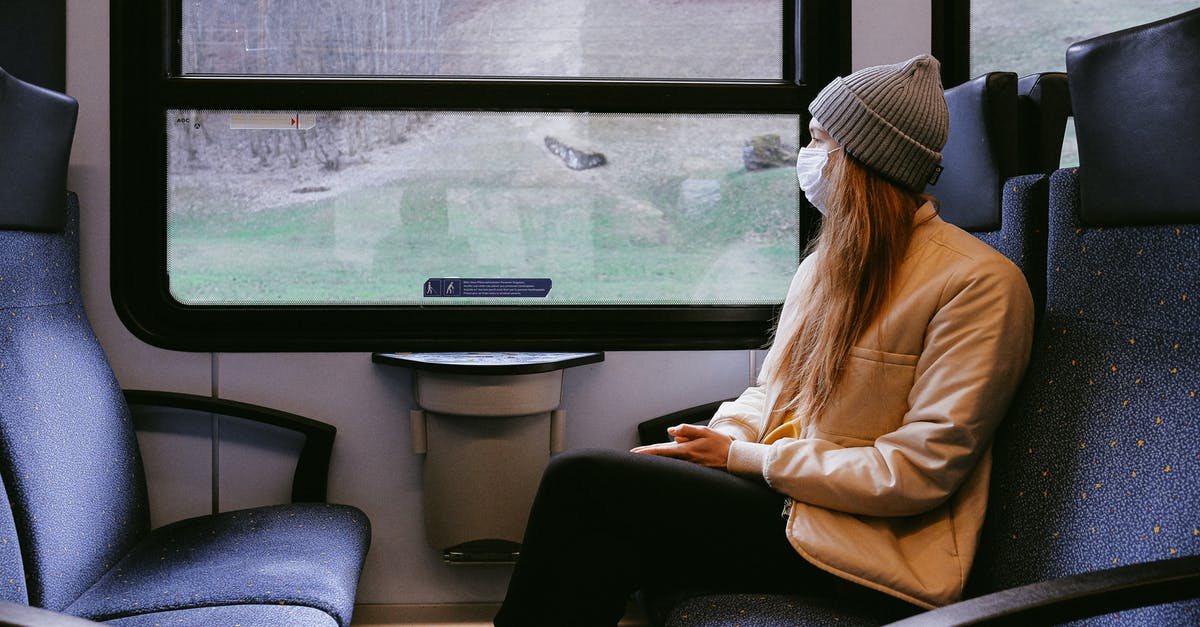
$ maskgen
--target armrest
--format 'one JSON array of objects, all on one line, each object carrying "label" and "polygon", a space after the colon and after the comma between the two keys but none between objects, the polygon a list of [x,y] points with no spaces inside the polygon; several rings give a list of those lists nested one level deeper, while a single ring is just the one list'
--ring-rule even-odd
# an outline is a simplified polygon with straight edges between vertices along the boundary
[{"label": "armrest", "polygon": [[48,610],[10,602],[0,602],[0,627],[93,627],[101,624],[80,618]]},{"label": "armrest", "polygon": [[326,498],[328,471],[336,430],[334,426],[294,414],[240,402],[197,395],[179,393],[141,390],[124,390],[125,397],[128,404],[177,408],[224,415],[288,429],[302,434],[305,438],[293,479],[292,502],[324,502]]},{"label": "armrest", "polygon": [[920,627],[958,625],[1029,625],[1054,624],[1116,611],[1200,597],[1200,556],[1185,556],[1113,568],[1026,585],[963,601],[892,623],[891,627]]},{"label": "armrest", "polygon": [[671,437],[666,434],[666,428],[684,423],[707,424],[721,404],[733,399],[726,399],[703,404],[638,423],[639,443],[645,445],[671,441]]}]

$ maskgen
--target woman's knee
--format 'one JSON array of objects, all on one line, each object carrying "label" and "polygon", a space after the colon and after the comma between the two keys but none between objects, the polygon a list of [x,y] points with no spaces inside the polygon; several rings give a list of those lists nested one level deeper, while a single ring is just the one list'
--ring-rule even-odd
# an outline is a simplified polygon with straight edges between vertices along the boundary
[{"label": "woman's knee", "polygon": [[573,489],[579,489],[592,484],[612,478],[620,466],[628,462],[620,458],[629,456],[626,452],[603,449],[578,449],[562,452],[552,457],[545,470],[542,480],[543,485],[565,484]]},{"label": "woman's knee", "polygon": [[561,453],[551,459],[543,476],[540,491],[554,500],[580,498],[592,503],[612,499],[634,506],[642,503],[650,505],[679,491],[701,490],[713,480],[734,480],[724,473],[678,460],[611,449],[580,449]]},{"label": "woman's knee", "polygon": [[[624,502],[645,492],[659,493],[658,485],[665,481],[669,482],[670,472],[664,472],[661,463],[674,460],[658,459],[621,450],[603,449],[580,449],[560,453],[551,459],[542,478],[538,494],[558,502],[578,500],[593,504],[614,499]],[[686,463],[676,462],[686,467]]]}]

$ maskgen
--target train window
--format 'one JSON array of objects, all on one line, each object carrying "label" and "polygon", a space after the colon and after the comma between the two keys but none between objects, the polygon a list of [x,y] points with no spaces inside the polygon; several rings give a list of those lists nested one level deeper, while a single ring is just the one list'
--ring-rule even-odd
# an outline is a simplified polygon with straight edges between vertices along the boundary
[{"label": "train window", "polygon": [[801,139],[797,115],[408,112],[261,112],[168,110],[168,272],[172,297],[184,304],[575,304],[773,304],[781,301],[797,263],[799,201],[793,169],[748,160],[744,148],[758,141],[762,158],[793,152]]},{"label": "train window", "polygon": [[[1157,0],[1141,2],[1128,2],[1124,0],[973,0],[970,4],[970,76],[976,76],[990,70],[1015,71],[1019,76],[1048,71],[1065,71],[1065,51],[1072,43],[1107,33],[1169,17],[1196,8],[1195,0]],[[1061,165],[1068,168],[1079,164],[1073,126],[1069,124],[1063,150]]]},{"label": "train window", "polygon": [[539,0],[479,0],[457,1],[398,0],[190,0],[182,4],[182,70],[184,74],[348,75],[679,78],[694,79],[778,79],[782,77],[783,3],[776,0],[649,2],[638,0],[571,2]]},{"label": "train window", "polygon": [[447,2],[440,0],[162,0],[158,3],[115,3],[113,17],[113,295],[122,318],[133,331],[154,344],[193,350],[430,350],[742,348],[761,346],[799,260],[811,220],[789,163],[805,140],[805,107],[820,87],[849,68],[849,1],[709,0],[694,2],[487,0]]}]

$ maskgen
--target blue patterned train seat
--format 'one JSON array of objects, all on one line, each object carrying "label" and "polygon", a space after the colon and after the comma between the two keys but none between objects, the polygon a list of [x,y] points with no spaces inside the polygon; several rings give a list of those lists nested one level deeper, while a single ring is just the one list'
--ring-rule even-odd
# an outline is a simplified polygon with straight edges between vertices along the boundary
[{"label": "blue patterned train seat", "polygon": [[[1017,399],[996,440],[992,500],[972,584],[979,591],[990,591],[1128,564],[1200,553],[1200,454],[1200,288],[1200,224],[1087,227],[1079,222],[1078,170],[1060,170],[1051,179],[1048,297],[1042,328],[1035,341],[1034,358]],[[1115,624],[1194,624],[1200,617],[1200,602],[1113,614],[1107,618]]]},{"label": "blue patterned train seat", "polygon": [[370,524],[363,512],[351,506],[309,502],[256,508],[193,518],[151,530],[143,471],[130,412],[125,397],[87,320],[80,292],[78,257],[79,209],[76,196],[65,197],[66,226],[60,232],[0,228],[0,477],[8,495],[0,509],[0,599],[122,625],[154,625],[167,623],[260,625],[303,624],[346,627],[350,623],[358,581],[369,542]]}]

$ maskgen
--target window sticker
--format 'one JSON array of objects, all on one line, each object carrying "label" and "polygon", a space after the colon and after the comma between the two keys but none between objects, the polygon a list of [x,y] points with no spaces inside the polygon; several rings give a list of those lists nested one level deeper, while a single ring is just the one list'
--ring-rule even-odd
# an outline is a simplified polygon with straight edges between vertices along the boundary
[{"label": "window sticker", "polygon": [[548,296],[552,287],[552,280],[548,278],[429,278],[424,282],[423,293],[424,298],[544,298]]},{"label": "window sticker", "polygon": [[308,130],[316,127],[316,115],[312,113],[258,112],[238,112],[230,114],[230,130]]}]

